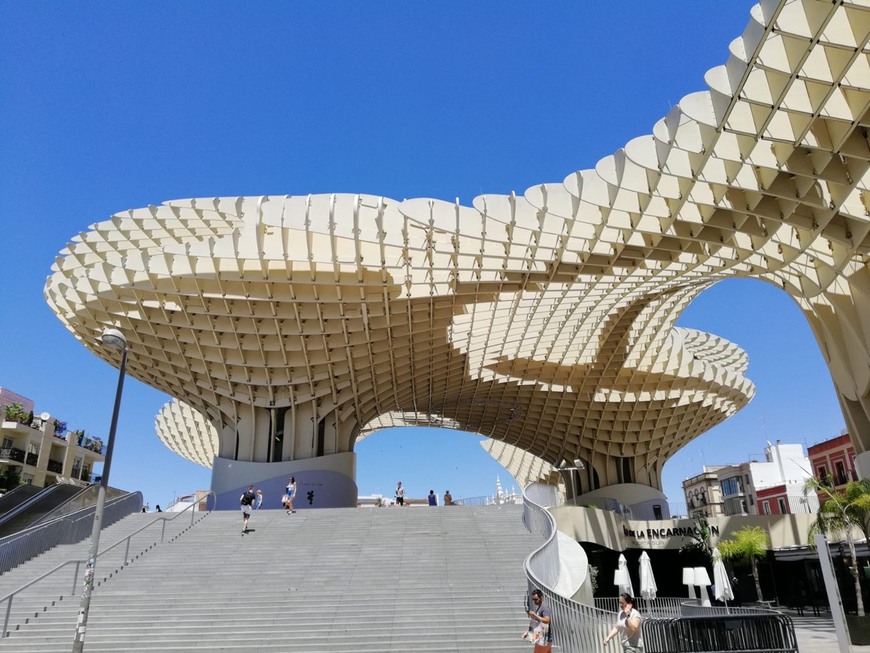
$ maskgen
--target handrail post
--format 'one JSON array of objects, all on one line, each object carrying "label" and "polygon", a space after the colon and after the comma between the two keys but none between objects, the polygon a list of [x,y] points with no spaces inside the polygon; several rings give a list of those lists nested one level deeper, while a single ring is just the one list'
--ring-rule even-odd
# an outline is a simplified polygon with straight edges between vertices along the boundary
[{"label": "handrail post", "polygon": [[131,541],[132,535],[127,537],[127,543],[125,548],[124,565],[126,566],[128,562],[130,545]]},{"label": "handrail post", "polygon": [[75,569],[73,581],[73,585],[71,594],[75,596],[78,582],[78,576],[80,568],[81,562],[77,560],[75,563]]},{"label": "handrail post", "polygon": [[7,631],[10,617],[11,613],[11,607],[14,594],[12,594],[8,597],[6,613],[3,627],[2,638],[7,637]]},{"label": "handrail post", "polygon": [[162,527],[161,540],[162,544],[165,540],[165,533],[166,521],[167,520],[163,519]]}]

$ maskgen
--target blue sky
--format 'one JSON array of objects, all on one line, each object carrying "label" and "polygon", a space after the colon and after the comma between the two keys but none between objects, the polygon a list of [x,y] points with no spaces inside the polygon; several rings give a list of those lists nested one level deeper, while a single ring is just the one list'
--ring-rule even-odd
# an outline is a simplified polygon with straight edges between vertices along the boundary
[{"label": "blue sky", "polygon": [[[703,73],[727,60],[729,42],[744,30],[751,3],[744,0],[598,3],[454,2],[425,3],[143,2],[39,3],[9,0],[0,4],[0,211],[3,286],[0,385],[36,400],[37,411],[47,410],[70,425],[104,437],[109,423],[117,371],[88,353],[62,326],[42,298],[43,286],[55,256],[73,236],[116,212],[185,197],[342,192],[469,201],[478,194],[517,191],[588,167],[652,127],[684,94],[704,89]],[[827,370],[804,319],[788,296],[759,282],[735,281],[718,285],[691,305],[679,323],[725,336],[748,351],[757,397],[745,410],[686,447],[664,467],[664,489],[672,500],[681,500],[680,481],[706,464],[736,462],[761,455],[767,439],[811,444],[838,434],[844,424]],[[360,493],[389,492],[400,477],[413,497],[451,489],[455,497],[491,494],[497,473],[510,486],[506,473],[479,449],[476,436],[451,432],[405,431],[378,434],[357,445]],[[170,453],[154,435],[154,416],[168,397],[130,378],[125,389],[111,478],[113,486],[141,490],[152,505],[209,485],[210,472]]]}]

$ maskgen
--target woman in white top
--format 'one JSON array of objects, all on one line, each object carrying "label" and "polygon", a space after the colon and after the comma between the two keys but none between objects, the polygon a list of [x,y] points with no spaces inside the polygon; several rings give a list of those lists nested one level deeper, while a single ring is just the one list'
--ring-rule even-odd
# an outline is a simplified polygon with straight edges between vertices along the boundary
[{"label": "woman in white top", "polygon": [[634,607],[632,597],[626,593],[622,593],[619,597],[620,610],[617,616],[617,622],[612,629],[604,639],[602,643],[606,644],[618,634],[624,653],[644,653],[644,646],[641,628],[642,617]]},{"label": "woman in white top", "polygon": [[288,514],[296,512],[293,506],[293,500],[295,496],[296,492],[296,483],[295,476],[291,476],[286,487],[286,500],[285,505]]}]

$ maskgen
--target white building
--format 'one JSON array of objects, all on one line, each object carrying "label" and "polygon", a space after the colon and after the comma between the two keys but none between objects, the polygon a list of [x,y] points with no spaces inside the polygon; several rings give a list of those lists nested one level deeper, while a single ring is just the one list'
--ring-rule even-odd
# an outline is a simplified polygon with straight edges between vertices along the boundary
[{"label": "white building", "polygon": [[782,491],[777,493],[787,497],[785,512],[816,512],[818,508],[818,501],[803,501],[803,487],[809,477],[811,468],[809,460],[801,444],[784,444],[777,440],[776,444],[770,444],[765,450],[765,462],[750,461],[735,465],[723,466],[717,470],[725,515],[758,514],[772,514],[772,509],[765,510],[759,507],[759,492],[782,486]]}]

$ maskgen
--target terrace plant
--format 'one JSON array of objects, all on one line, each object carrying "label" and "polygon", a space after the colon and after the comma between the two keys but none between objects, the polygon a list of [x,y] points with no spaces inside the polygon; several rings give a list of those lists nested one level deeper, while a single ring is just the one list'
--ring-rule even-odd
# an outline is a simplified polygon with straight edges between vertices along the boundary
[{"label": "terrace plant", "polygon": [[28,415],[28,413],[24,411],[22,404],[17,402],[5,406],[5,417],[6,421],[18,422],[19,423],[25,423]]}]

